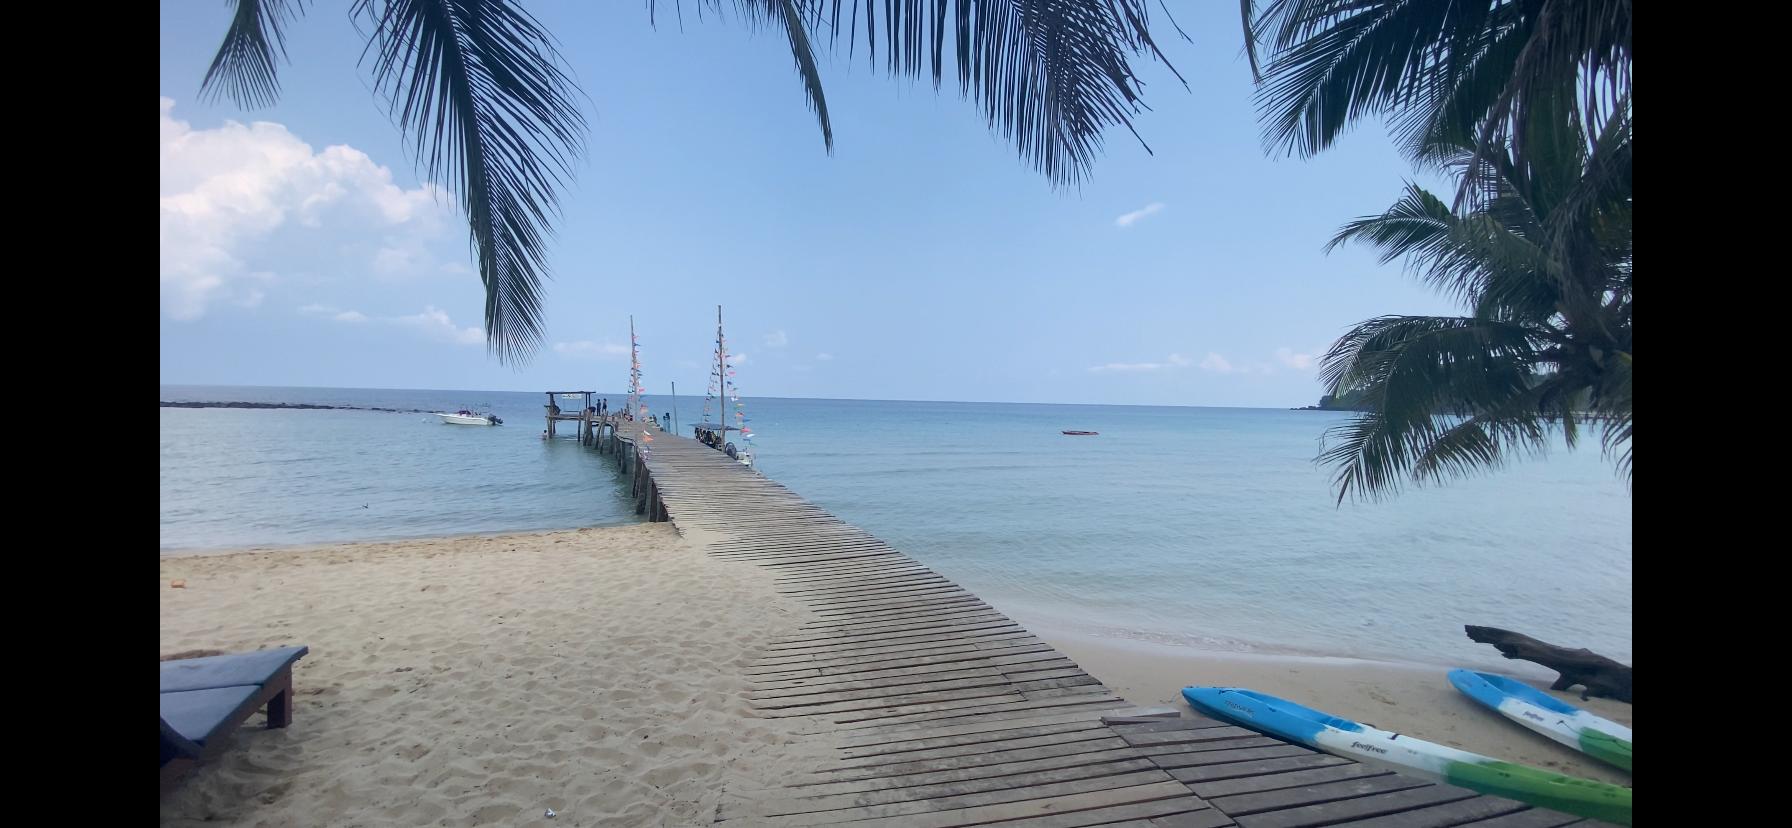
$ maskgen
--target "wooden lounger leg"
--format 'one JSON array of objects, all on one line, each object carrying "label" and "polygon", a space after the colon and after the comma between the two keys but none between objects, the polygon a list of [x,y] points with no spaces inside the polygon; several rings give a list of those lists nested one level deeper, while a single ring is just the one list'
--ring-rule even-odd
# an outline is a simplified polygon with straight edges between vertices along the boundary
[{"label": "wooden lounger leg", "polygon": [[284,728],[290,724],[292,713],[292,693],[290,668],[266,685],[268,689],[278,691],[268,700],[267,717],[267,728]]}]

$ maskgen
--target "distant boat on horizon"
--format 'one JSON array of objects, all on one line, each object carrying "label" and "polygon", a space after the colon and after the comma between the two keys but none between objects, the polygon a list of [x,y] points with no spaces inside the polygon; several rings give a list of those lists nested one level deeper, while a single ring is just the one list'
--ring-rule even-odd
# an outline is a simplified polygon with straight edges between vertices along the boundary
[{"label": "distant boat on horizon", "polygon": [[1099,435],[1099,432],[1095,431],[1073,430],[1064,430],[1060,433],[1064,435],[1075,436],[1095,436]]},{"label": "distant boat on horizon", "polygon": [[501,425],[503,421],[494,414],[481,414],[463,409],[454,413],[436,412],[435,416],[441,417],[443,424],[460,425],[489,426]]}]

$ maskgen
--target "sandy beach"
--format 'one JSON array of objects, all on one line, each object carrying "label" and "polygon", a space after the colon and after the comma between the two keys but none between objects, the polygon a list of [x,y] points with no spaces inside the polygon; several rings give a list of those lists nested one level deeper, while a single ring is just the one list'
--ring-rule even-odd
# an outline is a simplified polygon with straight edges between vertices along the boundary
[{"label": "sandy beach", "polygon": [[[163,825],[545,825],[544,811],[556,811],[555,825],[709,825],[723,796],[766,797],[794,772],[815,768],[831,741],[805,729],[804,720],[757,718],[745,700],[744,671],[766,644],[794,630],[803,611],[775,593],[766,569],[705,555],[701,533],[682,537],[668,523],[557,532],[430,539],[168,557],[160,559],[160,645],[163,658],[304,643],[311,653],[296,665],[293,725],[266,731],[259,714],[235,735],[233,745],[161,799]],[[1079,634],[1033,624],[1033,630],[1135,705],[1186,708],[1178,690],[1189,683],[1248,686],[1421,738],[1564,773],[1629,784],[1628,776],[1511,724],[1459,696],[1437,667],[1343,659],[1230,654]],[[1630,704],[1558,694],[1609,718],[1630,725]]]},{"label": "sandy beach", "polygon": [[[1630,775],[1522,728],[1462,696],[1445,678],[1448,667],[1351,659],[1210,652],[1182,646],[1086,636],[1037,627],[1033,631],[1079,663],[1085,670],[1134,704],[1188,709],[1179,691],[1189,685],[1242,686],[1281,696],[1334,714],[1434,742],[1571,775],[1630,785]],[[1606,699],[1579,700],[1578,691],[1554,696],[1630,727],[1631,704]],[[1549,684],[1513,670],[1520,677],[1543,689]]]},{"label": "sandy beach", "polygon": [[160,559],[160,644],[162,656],[302,644],[311,652],[295,666],[294,723],[284,730],[265,730],[259,713],[237,732],[234,744],[161,800],[163,825],[693,825],[708,824],[723,793],[752,795],[806,762],[794,721],[755,718],[742,697],[741,667],[796,622],[759,568],[712,558],[666,523],[536,534],[448,538]]}]

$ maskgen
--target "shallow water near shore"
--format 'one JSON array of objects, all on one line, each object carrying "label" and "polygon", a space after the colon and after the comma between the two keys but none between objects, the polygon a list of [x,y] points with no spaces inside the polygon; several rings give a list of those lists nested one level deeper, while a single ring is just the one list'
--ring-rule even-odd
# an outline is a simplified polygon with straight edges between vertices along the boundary
[{"label": "shallow water near shore", "polygon": [[[1463,623],[1504,627],[1630,662],[1632,499],[1594,446],[1517,464],[1501,472],[1404,493],[1388,502],[1336,505],[1328,470],[1313,464],[1325,429],[1350,417],[1344,413],[1251,409],[767,399],[747,399],[762,472],[944,573],[1025,623],[1071,628],[1083,635],[1244,652],[1304,653],[1510,669],[1515,665],[1463,636]],[[607,460],[569,440],[541,441],[543,395],[534,393],[162,386],[162,399],[313,403],[433,410],[490,409],[507,421],[499,428],[449,427],[425,415],[359,411],[161,409],[161,545],[163,554],[221,548],[566,528],[636,521],[626,490]],[[701,399],[683,397],[677,408],[682,434],[701,418]],[[1099,430],[1099,437],[1064,437],[1063,429]],[[648,397],[654,412],[668,410],[666,397]]]}]

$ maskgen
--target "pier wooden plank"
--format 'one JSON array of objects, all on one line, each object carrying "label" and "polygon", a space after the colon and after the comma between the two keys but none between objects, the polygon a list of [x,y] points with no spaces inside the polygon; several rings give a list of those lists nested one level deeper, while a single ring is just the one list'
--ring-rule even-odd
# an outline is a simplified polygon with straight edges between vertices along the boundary
[{"label": "pier wooden plank", "polygon": [[1355,765],[1350,760],[1328,754],[1309,754],[1296,756],[1219,764],[1176,768],[1169,771],[1174,778],[1191,783],[1196,783],[1281,773],[1285,771],[1301,770],[1339,765]]},{"label": "pier wooden plank", "polygon": [[1263,812],[1242,816],[1228,812],[1242,828],[1306,828],[1310,826],[1330,825],[1350,820],[1389,815],[1474,797],[1474,792],[1452,786],[1431,784],[1392,792]]},{"label": "pier wooden plank", "polygon": [[[918,785],[998,777],[1038,770],[1050,770],[1110,763],[1127,762],[1129,768],[1142,768],[1138,760],[1122,747],[1103,751],[1094,751],[1022,761],[956,768],[863,780],[821,783],[791,788],[805,794],[826,795],[901,788]],[[1171,780],[1165,775],[1164,779],[1177,785],[1180,793],[1189,793],[1182,783]]]},{"label": "pier wooden plank", "polygon": [[[1081,729],[998,740],[979,738],[966,744],[928,749],[873,755],[840,765],[842,769],[851,769],[877,767],[889,763],[940,759],[1042,746],[1102,740],[1111,736],[1106,730],[1098,727],[1086,727]],[[981,734],[984,738],[990,734]]]},{"label": "pier wooden plank", "polygon": [[1561,825],[1566,823],[1549,821],[1552,817],[1573,821],[1573,816],[1553,812],[1531,810],[1523,803],[1491,796],[1479,796],[1430,807],[1373,817],[1340,824],[1362,828],[1445,828],[1467,824],[1484,825],[1483,819],[1522,813],[1540,814],[1546,818],[1542,825]]},{"label": "pier wooden plank", "polygon": [[1246,748],[1278,746],[1287,744],[1276,738],[1254,734],[1249,736],[1237,737],[1219,741],[1157,747],[1134,747],[1142,755],[1155,758],[1164,758],[1167,764],[1174,764],[1170,759],[1177,756],[1192,754],[1236,750]]},{"label": "pier wooden plank", "polygon": [[650,455],[636,450],[626,432],[599,441],[635,479],[638,506],[649,518],[669,518],[680,531],[704,530],[709,555],[761,569],[805,617],[794,631],[758,654],[747,672],[747,700],[761,715],[805,720],[805,738],[825,739],[829,749],[767,799],[724,794],[717,816],[729,825],[818,825],[1039,828],[1097,825],[1163,828],[1299,828],[1331,824],[1407,828],[1470,824],[1496,828],[1553,828],[1578,823],[1574,818],[1357,764],[1175,708],[1144,711],[1118,697],[1062,653],[950,579],[758,473],[691,439],[662,434]]},{"label": "pier wooden plank", "polygon": [[[1473,828],[1558,828],[1565,825],[1590,826],[1594,823],[1580,820],[1572,815],[1541,809],[1531,809],[1461,824]],[[1354,823],[1359,826],[1371,824],[1367,820]]]},{"label": "pier wooden plank", "polygon": [[[838,825],[845,809],[854,808],[853,813],[860,818],[901,816],[936,811],[955,810],[1039,798],[1039,789],[1048,785],[1059,796],[1129,787],[1162,781],[1161,775],[1149,770],[1126,773],[1107,773],[1084,767],[1016,776],[866,793],[834,798],[820,798],[803,807],[827,806],[829,810],[817,810],[777,816],[784,825]],[[1100,772],[1105,775],[1079,775]]]},{"label": "pier wooden plank", "polygon": [[1357,763],[1346,763],[1324,767],[1190,784],[1190,788],[1198,795],[1210,800],[1227,796],[1294,788],[1323,783],[1385,775],[1392,773],[1391,771]]},{"label": "pier wooden plank", "polygon": [[[1041,828],[1098,824],[1139,816],[1166,815],[1205,807],[1176,782],[1166,782],[975,807],[915,815],[869,819],[857,823],[857,828],[950,828],[999,822],[1011,828]],[[1089,812],[1107,808],[1105,813],[1094,816],[1075,816],[1080,812]],[[1043,817],[1070,817],[1068,821],[1040,821]],[[1124,805],[1138,806],[1128,811],[1115,808]],[[1185,800],[1195,800],[1194,804],[1178,804]]]}]

